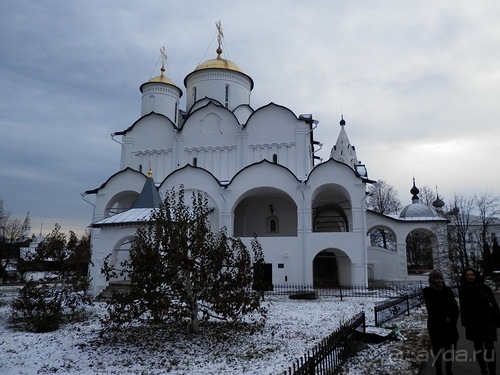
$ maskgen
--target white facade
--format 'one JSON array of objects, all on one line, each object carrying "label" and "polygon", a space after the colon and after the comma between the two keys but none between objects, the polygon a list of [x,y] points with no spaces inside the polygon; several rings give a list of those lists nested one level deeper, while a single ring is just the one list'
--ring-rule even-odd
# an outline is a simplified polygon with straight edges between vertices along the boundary
[{"label": "white facade", "polygon": [[[262,245],[266,263],[272,264],[272,283],[312,283],[316,285],[355,284],[367,285],[369,278],[390,279],[403,279],[407,278],[405,258],[404,231],[396,224],[393,230],[398,234],[397,251],[370,248],[367,234],[370,229],[389,219],[372,217],[366,214],[366,184],[374,182],[367,178],[366,168],[358,162],[354,149],[348,142],[343,122],[340,137],[330,159],[315,166],[314,148],[319,144],[312,136],[317,122],[310,114],[297,115],[285,107],[272,103],[255,110],[250,107],[250,95],[254,81],[232,62],[222,59],[219,50],[217,58],[203,63],[185,78],[187,108],[183,112],[177,107],[182,91],[163,74],[142,85],[142,116],[128,128],[114,134],[122,137],[121,169],[98,188],[85,192],[96,196],[91,238],[93,257],[92,278],[94,295],[100,293],[108,284],[100,272],[103,260],[109,253],[117,264],[126,257],[136,230],[137,221],[131,220],[133,206],[148,179],[147,174],[150,169],[161,198],[173,188],[184,185],[187,198],[193,190],[206,192],[214,211],[209,215],[214,231],[226,226],[229,235],[240,237],[248,246],[255,233]],[[112,216],[129,211],[129,219],[107,220]],[[343,155],[341,147],[345,147],[349,159],[345,160],[335,155]],[[401,219],[399,225],[406,224],[409,219]]]}]

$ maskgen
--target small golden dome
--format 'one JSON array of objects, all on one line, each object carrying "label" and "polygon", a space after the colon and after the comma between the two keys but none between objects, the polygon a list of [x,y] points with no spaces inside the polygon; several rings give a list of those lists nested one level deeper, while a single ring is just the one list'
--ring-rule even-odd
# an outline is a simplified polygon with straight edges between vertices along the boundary
[{"label": "small golden dome", "polygon": [[[143,92],[143,87],[148,84],[151,83],[162,83],[171,85],[175,87],[177,87],[173,81],[171,79],[164,75],[164,72],[165,70],[162,66],[161,70],[161,74],[162,75],[151,78],[148,82],[143,83],[140,87],[140,91]],[[182,91],[180,95],[182,96]]]},{"label": "small golden dome", "polygon": [[173,85],[175,86],[175,84],[172,80],[167,77],[163,75],[159,75],[161,76],[154,77],[149,80],[148,83],[163,83]]}]

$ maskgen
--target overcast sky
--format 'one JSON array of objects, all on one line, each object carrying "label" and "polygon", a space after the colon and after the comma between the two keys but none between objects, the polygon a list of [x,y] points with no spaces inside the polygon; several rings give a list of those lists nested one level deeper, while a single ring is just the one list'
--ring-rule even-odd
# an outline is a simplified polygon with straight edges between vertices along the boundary
[{"label": "overcast sky", "polygon": [[346,121],[346,130],[360,160],[367,165],[370,179],[383,180],[397,188],[403,206],[411,202],[410,188],[414,176],[418,186],[436,187],[445,201],[451,200],[454,194],[471,195],[486,192],[500,195],[500,181],[498,152],[500,137],[500,3],[496,0],[387,1],[219,0],[150,1],[38,0],[1,0],[0,8],[0,195],[8,212],[22,220],[29,211],[34,232],[47,234],[57,221],[67,231],[82,232],[92,219],[92,206],[81,199],[80,193],[98,187],[119,169],[120,145],[111,140],[110,133],[126,129],[140,116],[141,100],[140,85],[159,73],[160,47],[165,46],[168,55],[167,74],[183,90],[183,79],[201,62],[216,57],[216,21],[221,20],[224,34],[224,56],[241,67],[255,82],[250,104],[255,109],[272,102],[288,107],[296,114],[311,113],[320,122],[314,134],[324,145],[318,155],[327,160],[340,130],[339,121],[342,112]]}]

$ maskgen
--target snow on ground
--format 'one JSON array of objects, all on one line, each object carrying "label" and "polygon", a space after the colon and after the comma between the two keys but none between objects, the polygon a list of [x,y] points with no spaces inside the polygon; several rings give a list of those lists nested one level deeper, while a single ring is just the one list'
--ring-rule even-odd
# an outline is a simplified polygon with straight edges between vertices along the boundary
[{"label": "snow on ground", "polygon": [[[316,300],[291,300],[286,296],[267,296],[265,302],[269,309],[269,318],[263,331],[230,334],[217,323],[201,326],[201,333],[195,336],[184,333],[174,333],[164,328],[130,330],[121,335],[117,342],[101,338],[98,333],[100,326],[98,320],[105,312],[104,303],[95,303],[90,320],[63,326],[58,331],[47,333],[34,333],[15,330],[9,324],[9,306],[0,299],[0,373],[6,375],[59,374],[214,374],[222,375],[249,374],[256,375],[281,375],[298,358],[358,312],[365,311],[368,326],[374,326],[373,306],[381,299],[369,298],[347,298],[323,297]],[[425,315],[422,309],[418,309],[409,316],[403,316],[388,324],[397,325],[404,339],[400,341],[389,341],[379,344],[366,344],[363,350],[342,368],[342,375],[395,373],[418,374],[418,364],[412,351],[425,349],[420,345],[425,345]]]}]

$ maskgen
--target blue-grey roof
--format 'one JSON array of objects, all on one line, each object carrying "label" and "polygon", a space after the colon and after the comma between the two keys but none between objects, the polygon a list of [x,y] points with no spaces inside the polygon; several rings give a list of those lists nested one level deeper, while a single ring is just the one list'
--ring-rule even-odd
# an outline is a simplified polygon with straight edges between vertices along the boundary
[{"label": "blue-grey roof", "polygon": [[152,177],[148,177],[139,196],[131,208],[159,208],[162,202],[162,200],[156,187],[154,181]]}]

